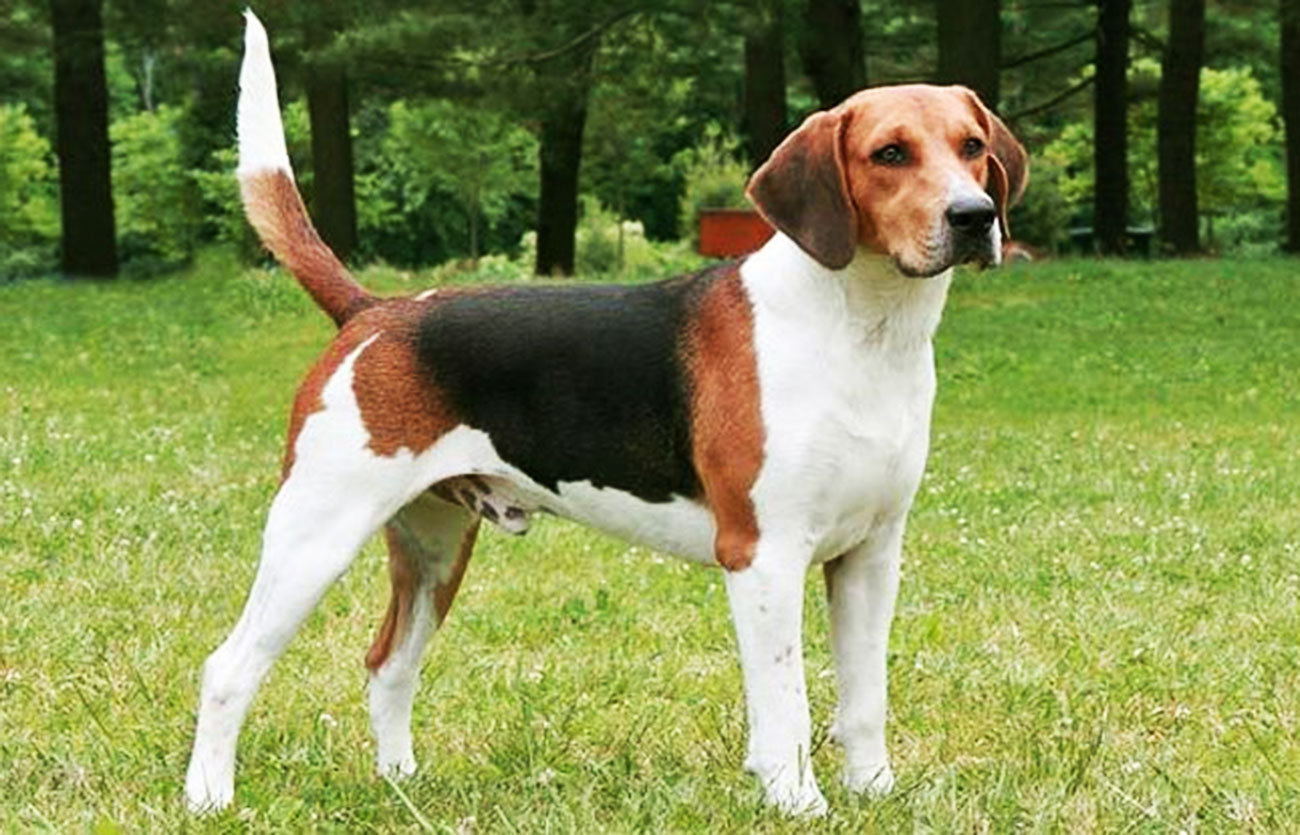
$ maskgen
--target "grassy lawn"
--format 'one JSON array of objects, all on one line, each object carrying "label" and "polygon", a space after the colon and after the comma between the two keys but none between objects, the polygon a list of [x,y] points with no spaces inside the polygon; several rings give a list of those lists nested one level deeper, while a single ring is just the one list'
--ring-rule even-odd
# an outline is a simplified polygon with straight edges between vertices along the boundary
[{"label": "grassy lawn", "polygon": [[[290,395],[331,328],[286,275],[239,269],[214,255],[182,277],[96,286],[41,281],[0,288],[0,829],[122,830],[731,831],[1296,831],[1300,813],[1300,261],[1135,263],[1061,261],[958,277],[938,342],[940,388],[930,465],[911,519],[891,660],[891,748],[900,787],[885,801],[856,800],[838,789],[839,749],[823,744],[814,760],[833,815],[809,827],[763,810],[756,784],[741,772],[744,734],[740,679],[720,576],[548,519],[521,541],[487,531],[451,616],[429,652],[415,716],[419,775],[397,788],[373,776],[362,658],[388,598],[382,550],[373,542],[320,607],[266,682],[244,728],[233,810],[196,824],[182,812],[181,794],[201,662],[233,625],[252,577],[262,521],[275,485]],[[834,698],[820,577],[807,583],[807,659],[816,737],[824,740]],[[364,282],[390,290],[419,288],[419,277],[371,270]]]}]

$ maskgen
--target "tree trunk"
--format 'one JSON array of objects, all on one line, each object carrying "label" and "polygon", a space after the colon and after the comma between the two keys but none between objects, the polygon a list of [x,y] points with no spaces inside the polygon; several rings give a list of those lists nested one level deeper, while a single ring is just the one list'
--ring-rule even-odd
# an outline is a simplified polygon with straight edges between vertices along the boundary
[{"label": "tree trunk", "polygon": [[314,221],[323,239],[341,260],[346,261],[355,250],[357,241],[356,208],[354,189],[354,171],[350,130],[346,71],[339,64],[310,62],[306,69],[306,88],[310,123],[313,176],[313,209]]},{"label": "tree trunk", "polygon": [[118,270],[111,178],[111,158],[108,131],[108,98],[105,78],[101,0],[51,0],[55,70],[55,110],[61,199],[62,241],[61,265],[65,275],[112,277]]},{"label": "tree trunk", "polygon": [[996,110],[999,103],[1000,89],[1001,35],[1000,0],[937,0],[938,48],[937,81],[944,84],[963,84],[973,89],[988,107]]},{"label": "tree trunk", "polygon": [[748,150],[752,168],[756,168],[764,162],[786,134],[786,97],[785,84],[783,23],[780,3],[775,3],[759,9],[759,28],[747,35],[744,41],[744,64],[745,70],[744,99],[745,125],[748,137]]},{"label": "tree trunk", "polygon": [[822,109],[831,108],[867,85],[867,81],[860,0],[808,0],[805,10],[800,52],[804,70],[811,81]]},{"label": "tree trunk", "polygon": [[1098,250],[1104,254],[1122,254],[1126,248],[1128,193],[1127,148],[1127,109],[1128,99],[1127,78],[1130,0],[1098,0],[1099,14],[1096,61],[1094,158],[1095,172],[1094,234]]},{"label": "tree trunk", "polygon": [[1159,220],[1159,235],[1163,248],[1177,254],[1190,254],[1199,250],[1195,149],[1196,119],[1200,72],[1204,47],[1205,0],[1170,0],[1170,31],[1163,57],[1158,102],[1157,132]]},{"label": "tree trunk", "polygon": [[593,42],[558,64],[554,71],[562,74],[567,67],[571,72],[542,82],[540,92],[545,102],[540,122],[539,152],[540,178],[535,274],[540,275],[573,275],[575,266],[575,240],[578,215],[579,178],[592,62],[597,44]]},{"label": "tree trunk", "polygon": [[1300,0],[1281,0],[1281,47],[1282,109],[1285,126],[1285,136],[1288,190],[1287,195],[1287,232],[1284,248],[1290,253],[1300,253]]}]

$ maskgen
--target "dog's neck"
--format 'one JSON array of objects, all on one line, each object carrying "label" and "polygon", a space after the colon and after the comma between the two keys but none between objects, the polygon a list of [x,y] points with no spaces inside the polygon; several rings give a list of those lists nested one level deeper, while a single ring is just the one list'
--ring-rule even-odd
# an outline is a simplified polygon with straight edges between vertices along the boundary
[{"label": "dog's neck", "polygon": [[900,272],[892,258],[860,249],[852,262],[842,270],[831,270],[814,261],[789,238],[779,232],[746,262],[746,283],[755,304],[764,306],[780,316],[810,317],[812,326],[826,328],[828,338],[838,334],[861,342],[866,346],[893,352],[928,349],[939,322],[951,279],[951,269],[930,278],[909,277]]}]

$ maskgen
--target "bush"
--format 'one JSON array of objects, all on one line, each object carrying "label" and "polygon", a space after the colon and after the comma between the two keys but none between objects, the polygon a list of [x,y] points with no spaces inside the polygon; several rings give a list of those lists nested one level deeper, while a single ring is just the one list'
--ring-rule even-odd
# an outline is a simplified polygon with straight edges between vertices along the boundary
[{"label": "bush", "polygon": [[153,111],[144,111],[116,121],[110,126],[113,188],[120,256],[124,261],[143,259],[166,264],[176,264],[189,260],[194,250],[200,225],[199,208],[190,174],[184,166],[179,131],[183,113],[181,109],[164,105]]},{"label": "bush", "polygon": [[587,195],[582,198],[583,212],[576,235],[576,272],[583,277],[614,277],[651,280],[691,272],[708,261],[696,253],[690,243],[685,241],[655,242],[648,240],[642,222],[618,218],[613,211],[603,206],[594,196]]},{"label": "bush", "polygon": [[580,275],[603,274],[616,274],[621,272],[628,234],[615,213],[605,207],[594,196],[584,195],[581,199],[581,215],[575,237],[575,270]]},{"label": "bush", "polygon": [[680,204],[680,227],[694,244],[698,239],[698,220],[701,209],[749,207],[744,192],[749,173],[746,164],[741,160],[739,140],[712,124],[706,131],[702,143],[674,155],[674,164],[681,169],[685,184]]},{"label": "bush", "polygon": [[57,205],[57,187],[50,143],[37,133],[34,122],[23,104],[0,106],[0,277],[12,277],[53,268],[59,231]]},{"label": "bush", "polygon": [[428,262],[454,255],[475,255],[513,245],[532,220],[537,188],[537,139],[502,115],[480,105],[433,99],[394,102],[388,109],[384,136],[358,166],[364,185],[359,183],[358,198],[372,204],[361,213],[365,219],[370,211],[384,246],[378,253],[400,263]]}]

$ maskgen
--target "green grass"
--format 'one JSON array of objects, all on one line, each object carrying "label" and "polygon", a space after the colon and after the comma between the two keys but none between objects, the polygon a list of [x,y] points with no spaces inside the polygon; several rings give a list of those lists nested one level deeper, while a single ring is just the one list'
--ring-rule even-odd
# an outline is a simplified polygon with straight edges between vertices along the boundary
[{"label": "green grass", "polygon": [[[451,617],[429,652],[415,717],[419,775],[397,788],[373,776],[362,658],[387,598],[382,551],[373,543],[332,591],[266,682],[244,728],[233,811],[194,823],[180,804],[200,663],[234,623],[250,581],[264,513],[275,487],[286,412],[295,383],[330,335],[330,326],[285,275],[240,269],[214,255],[182,277],[99,286],[36,281],[0,289],[0,829],[113,830],[708,831],[1294,831],[1300,824],[1300,265],[1293,261],[1152,263],[1056,262],[958,277],[941,332],[933,454],[909,527],[900,604],[892,643],[890,743],[900,786],[882,802],[847,797],[838,787],[839,750],[826,743],[814,757],[833,815],[811,827],[767,812],[741,766],[744,738],[740,680],[720,576],[547,519],[522,541],[487,533]],[[824,739],[834,695],[819,577],[807,583],[807,658],[817,740]],[[364,281],[391,290],[419,287],[419,277],[372,270]]]}]

